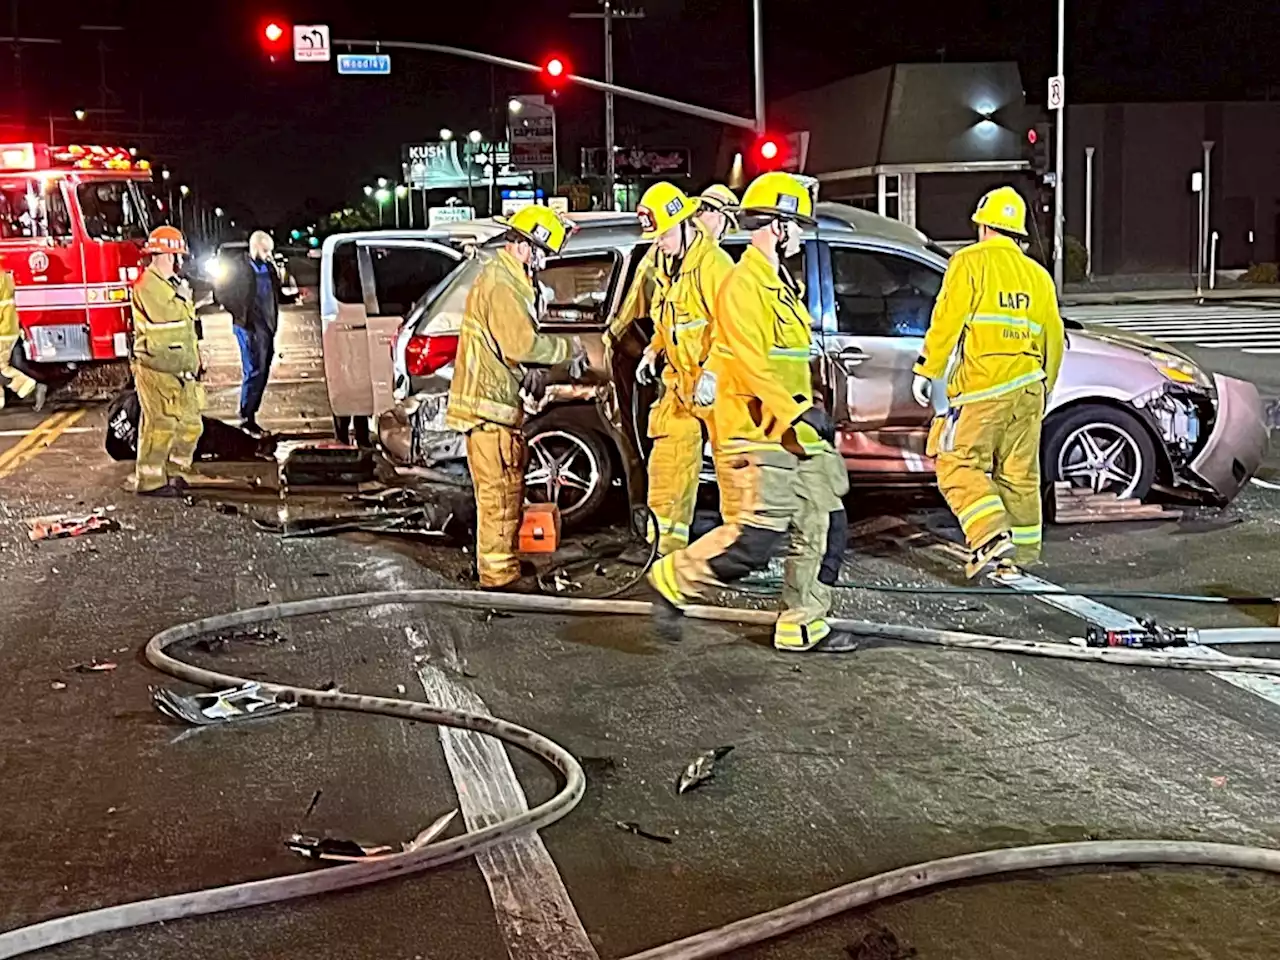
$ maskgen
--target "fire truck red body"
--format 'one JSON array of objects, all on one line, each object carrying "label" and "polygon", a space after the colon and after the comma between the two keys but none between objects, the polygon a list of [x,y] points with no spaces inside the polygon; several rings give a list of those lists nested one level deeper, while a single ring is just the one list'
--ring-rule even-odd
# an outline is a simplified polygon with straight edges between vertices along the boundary
[{"label": "fire truck red body", "polygon": [[126,148],[92,146],[50,146],[33,143],[0,144],[0,263],[15,275],[17,307],[22,335],[15,349],[24,351],[26,363],[37,371],[42,364],[81,365],[124,360],[128,357],[131,325],[130,290],[139,270],[141,242],[161,215],[149,186],[152,173],[146,160],[135,160]]}]

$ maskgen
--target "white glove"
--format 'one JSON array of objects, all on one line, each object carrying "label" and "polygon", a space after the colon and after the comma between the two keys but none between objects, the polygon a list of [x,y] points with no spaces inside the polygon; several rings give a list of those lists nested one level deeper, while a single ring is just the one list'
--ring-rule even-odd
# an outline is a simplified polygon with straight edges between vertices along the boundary
[{"label": "white glove", "polygon": [[646,349],[637,367],[635,378],[638,384],[645,386],[652,384],[657,379],[657,361],[659,354],[649,349]]},{"label": "white glove", "polygon": [[915,374],[912,385],[912,393],[915,400],[921,407],[927,408],[931,406],[931,399],[932,383],[931,379],[918,374]]},{"label": "white glove", "polygon": [[694,404],[699,407],[709,407],[713,405],[716,397],[717,379],[714,373],[703,370],[695,386],[694,397]]}]

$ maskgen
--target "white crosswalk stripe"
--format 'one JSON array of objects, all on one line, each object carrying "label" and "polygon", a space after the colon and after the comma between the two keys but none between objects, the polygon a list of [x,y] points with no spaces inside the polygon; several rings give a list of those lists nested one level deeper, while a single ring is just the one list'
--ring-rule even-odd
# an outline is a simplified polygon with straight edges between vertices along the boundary
[{"label": "white crosswalk stripe", "polygon": [[1195,305],[1191,304],[1126,304],[1067,307],[1063,310],[1064,316],[1085,323],[1138,333],[1171,343],[1210,349],[1232,349],[1258,355],[1280,354],[1280,305],[1250,304]]}]

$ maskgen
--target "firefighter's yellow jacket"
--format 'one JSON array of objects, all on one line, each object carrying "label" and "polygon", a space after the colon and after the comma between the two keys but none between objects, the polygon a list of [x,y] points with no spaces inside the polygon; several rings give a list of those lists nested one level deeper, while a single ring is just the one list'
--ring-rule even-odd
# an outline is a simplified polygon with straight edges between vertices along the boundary
[{"label": "firefighter's yellow jacket", "polygon": [[[659,255],[653,276],[654,288],[650,314],[654,323],[654,332],[649,345],[649,351],[665,354],[667,363],[663,373],[664,386],[675,393],[687,408],[692,408],[694,389],[710,352],[717,298],[724,282],[734,268],[732,259],[701,224],[695,224],[694,237],[681,262]],[[674,266],[678,270],[673,278],[670,272]]]},{"label": "firefighter's yellow jacket", "polygon": [[829,449],[805,423],[792,427],[797,418],[813,405],[810,364],[811,320],[799,289],[788,282],[760,251],[750,245],[724,282],[717,301],[712,353],[705,367],[716,376],[717,384],[713,415],[718,436],[725,451],[776,448],[782,446],[805,455]]},{"label": "firefighter's yellow jacket", "polygon": [[200,363],[194,303],[181,294],[176,286],[149,267],[143,270],[132,291],[132,312],[134,339],[134,361],[148,370],[192,379],[199,371]]},{"label": "firefighter's yellow jacket", "polygon": [[519,394],[522,364],[550,366],[569,360],[572,349],[571,339],[539,334],[536,327],[537,303],[533,284],[523,265],[502,249],[483,267],[466,301],[445,423],[451,428],[465,433],[485,422],[514,427],[523,421],[523,409]]},{"label": "firefighter's yellow jacket", "polygon": [[[0,341],[19,336],[20,332],[19,323],[15,300],[15,287],[13,273],[0,269]],[[7,355],[0,357],[0,364],[7,364],[9,359]]]},{"label": "firefighter's yellow jacket", "polygon": [[1064,345],[1064,332],[1052,278],[1040,265],[1028,258],[1011,238],[995,237],[961,249],[951,258],[914,373],[935,379],[945,375],[953,353],[958,355],[948,378],[948,399],[952,406],[992,399],[1044,379],[1046,394],[1053,389],[1059,373]]}]

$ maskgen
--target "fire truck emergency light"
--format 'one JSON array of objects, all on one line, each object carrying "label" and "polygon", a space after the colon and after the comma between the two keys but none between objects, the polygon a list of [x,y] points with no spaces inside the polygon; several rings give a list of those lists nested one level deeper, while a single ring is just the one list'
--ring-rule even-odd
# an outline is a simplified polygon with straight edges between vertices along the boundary
[{"label": "fire truck emergency light", "polygon": [[36,166],[35,147],[34,143],[20,143],[18,144],[6,144],[0,145],[0,168],[8,170],[34,170]]}]

